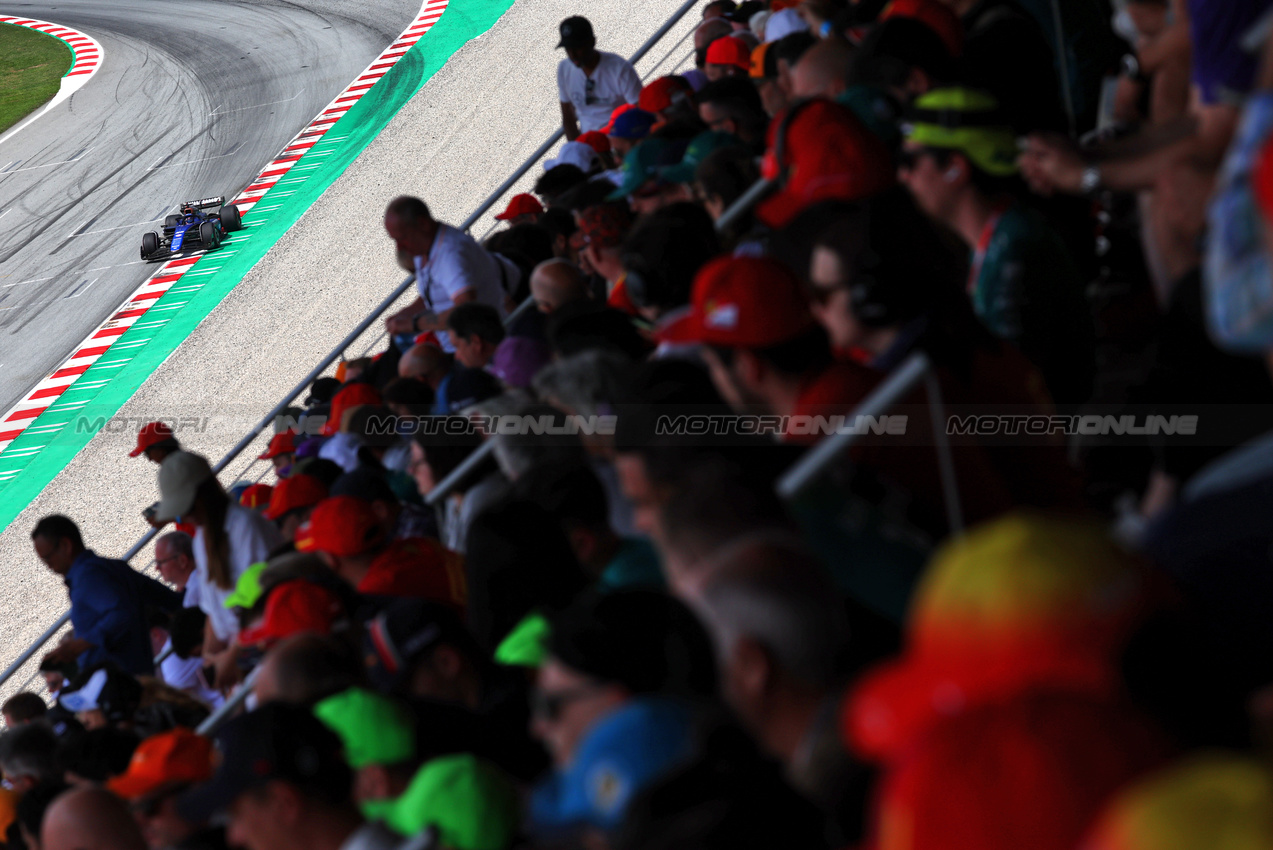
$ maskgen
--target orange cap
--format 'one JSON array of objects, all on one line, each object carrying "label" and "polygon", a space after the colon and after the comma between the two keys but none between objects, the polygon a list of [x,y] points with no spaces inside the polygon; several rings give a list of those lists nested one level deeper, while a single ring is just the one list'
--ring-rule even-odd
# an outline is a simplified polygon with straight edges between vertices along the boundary
[{"label": "orange cap", "polygon": [[166,785],[173,783],[200,783],[209,779],[213,772],[213,748],[211,740],[188,729],[180,727],[155,735],[142,742],[134,752],[126,772],[108,781],[107,789],[125,799],[134,799],[145,796]]},{"label": "orange cap", "polygon": [[325,499],[315,507],[308,521],[298,529],[295,539],[296,548],[301,552],[322,551],[339,556],[353,556],[366,552],[380,543],[383,535],[375,511],[369,503],[355,497],[342,495]]}]

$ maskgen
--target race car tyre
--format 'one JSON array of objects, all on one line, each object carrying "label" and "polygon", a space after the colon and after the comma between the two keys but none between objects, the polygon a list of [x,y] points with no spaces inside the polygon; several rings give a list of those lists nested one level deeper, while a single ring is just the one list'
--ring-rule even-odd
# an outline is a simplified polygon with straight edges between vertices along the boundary
[{"label": "race car tyre", "polygon": [[211,250],[217,247],[218,239],[218,235],[215,226],[209,221],[204,221],[199,226],[199,234],[202,247],[206,250]]},{"label": "race car tyre", "polygon": [[240,212],[235,205],[232,204],[221,207],[219,215],[224,230],[227,234],[242,229],[242,224]]},{"label": "race car tyre", "polygon": [[141,254],[141,259],[147,259],[159,251],[159,238],[157,234],[153,232],[147,232],[142,235]]},{"label": "race car tyre", "polygon": [[181,217],[177,214],[173,214],[166,216],[164,223],[164,228],[175,228],[180,221]]}]

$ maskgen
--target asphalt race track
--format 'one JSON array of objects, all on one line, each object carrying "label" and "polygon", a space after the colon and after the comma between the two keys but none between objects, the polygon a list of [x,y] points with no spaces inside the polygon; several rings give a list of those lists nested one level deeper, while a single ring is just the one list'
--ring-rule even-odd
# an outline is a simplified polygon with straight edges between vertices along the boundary
[{"label": "asphalt race track", "polygon": [[154,270],[138,257],[142,232],[159,228],[181,200],[234,194],[406,26],[420,7],[419,0],[378,0],[374,3],[327,0],[239,3],[192,0],[61,0],[0,6],[2,10],[83,30],[103,44],[105,60],[84,89],[0,145],[0,412],[7,409],[54,368]]}]

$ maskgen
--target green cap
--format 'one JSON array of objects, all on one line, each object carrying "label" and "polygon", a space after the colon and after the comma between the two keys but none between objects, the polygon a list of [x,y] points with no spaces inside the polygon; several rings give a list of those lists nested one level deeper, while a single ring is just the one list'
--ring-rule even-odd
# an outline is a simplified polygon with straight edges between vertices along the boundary
[{"label": "green cap", "polygon": [[735,135],[721,131],[707,131],[696,136],[691,140],[680,162],[662,170],[662,176],[665,181],[675,183],[690,183],[694,181],[697,168],[711,153],[724,148],[740,146],[741,142]]},{"label": "green cap", "polygon": [[510,780],[496,767],[470,754],[461,754],[434,758],[420,768],[403,794],[394,800],[365,801],[361,807],[368,819],[381,820],[403,836],[413,836],[430,827],[438,828],[440,845],[455,850],[506,850],[514,840],[519,826],[519,806],[517,794]]},{"label": "green cap", "polygon": [[395,701],[370,690],[354,687],[318,702],[313,709],[314,715],[337,734],[343,741],[346,761],[354,770],[373,765],[392,765],[410,761],[416,755],[416,741],[413,720],[405,708]]},{"label": "green cap", "polygon": [[533,612],[522,619],[498,645],[494,654],[494,659],[497,663],[509,666],[539,668],[546,656],[551,627],[547,619],[541,613]]},{"label": "green cap", "polygon": [[223,604],[226,609],[237,607],[248,609],[253,607],[259,599],[263,592],[260,582],[260,576],[269,564],[263,561],[250,565],[239,578],[234,589],[225,599]]},{"label": "green cap", "polygon": [[622,200],[634,194],[649,182],[663,179],[661,173],[664,167],[679,162],[684,149],[685,142],[678,142],[661,138],[647,138],[627,153],[622,166],[623,181],[619,188],[607,196],[607,200],[614,201]]},{"label": "green cap", "polygon": [[956,150],[966,155],[976,167],[993,176],[1009,176],[1017,172],[1018,149],[1015,135],[998,114],[998,103],[991,95],[975,90],[960,88],[935,89],[916,99],[913,106],[913,113],[904,130],[908,140],[931,148]]}]

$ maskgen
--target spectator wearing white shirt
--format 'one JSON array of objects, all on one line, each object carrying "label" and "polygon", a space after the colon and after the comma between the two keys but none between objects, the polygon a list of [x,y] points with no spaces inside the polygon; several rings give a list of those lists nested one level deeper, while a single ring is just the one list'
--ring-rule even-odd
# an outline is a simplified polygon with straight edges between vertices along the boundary
[{"label": "spectator wearing white shirt", "polygon": [[[269,553],[284,542],[277,528],[261,515],[230,500],[212,472],[206,458],[180,450],[166,458],[159,470],[160,501],[156,518],[167,520],[180,518],[196,527],[192,548],[199,585],[196,604],[207,616],[207,629],[203,646],[203,661],[216,667],[216,686],[223,691],[238,680],[236,635],[238,630],[237,618],[224,604],[240,577],[252,563],[266,560]],[[187,587],[187,603],[192,601]]]},{"label": "spectator wearing white shirt", "polygon": [[521,272],[511,260],[487,251],[468,234],[433,219],[426,204],[416,197],[400,196],[389,203],[384,218],[385,229],[396,244],[400,265],[415,268],[418,296],[410,304],[387,319],[386,326],[392,335],[415,334],[434,330],[446,353],[454,352],[454,346],[446,331],[448,314],[457,305],[473,302],[486,304],[496,309],[502,318],[506,315],[506,296],[518,288]]},{"label": "spectator wearing white shirt", "polygon": [[572,142],[582,133],[599,130],[606,126],[614,109],[624,104],[635,104],[638,100],[642,83],[632,64],[616,54],[596,50],[594,33],[590,22],[585,17],[575,16],[561,21],[559,48],[565,48],[567,57],[559,63],[557,76],[564,134]]},{"label": "spectator wearing white shirt", "polygon": [[[198,608],[203,585],[196,568],[192,536],[180,531],[173,531],[159,537],[155,545],[155,566],[161,577],[183,596],[183,607]],[[165,657],[160,664],[160,673],[164,682],[172,687],[186,692],[215,707],[222,701],[220,694],[209,688],[203,676],[203,662],[199,656],[182,659],[172,649],[172,641],[169,637],[161,653]]]}]

